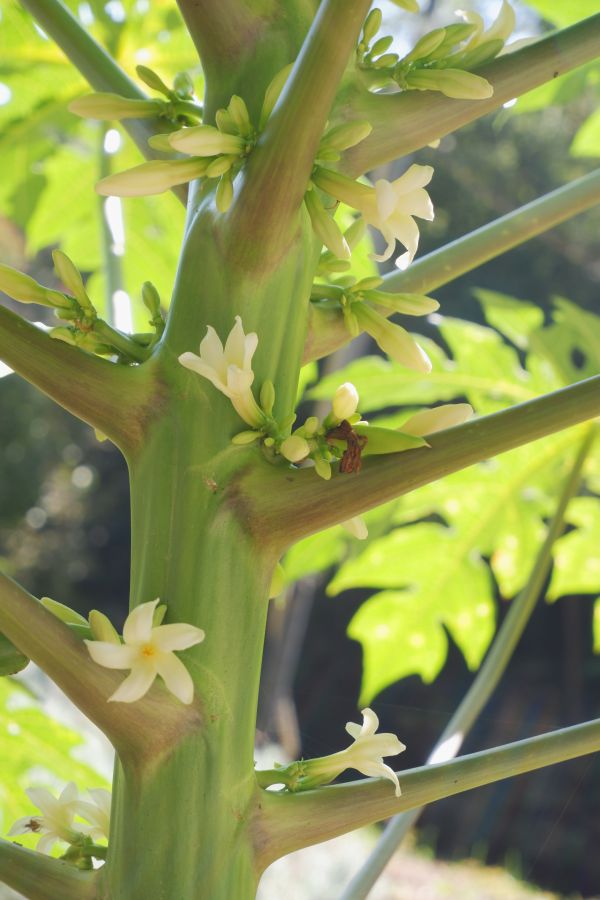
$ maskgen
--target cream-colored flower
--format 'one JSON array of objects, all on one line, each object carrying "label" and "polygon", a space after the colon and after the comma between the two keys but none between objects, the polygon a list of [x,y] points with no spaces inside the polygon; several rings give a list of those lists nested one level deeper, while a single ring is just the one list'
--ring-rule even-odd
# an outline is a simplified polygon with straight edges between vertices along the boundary
[{"label": "cream-colored flower", "polygon": [[100,788],[88,789],[87,793],[92,797],[92,802],[81,800],[76,803],[76,813],[87,821],[91,827],[86,827],[85,832],[95,841],[102,839],[108,839],[109,833],[111,806],[111,795],[110,791]]},{"label": "cream-colored flower", "polygon": [[24,834],[30,832],[41,836],[36,847],[40,852],[50,853],[56,841],[72,842],[76,836],[77,832],[85,832],[85,826],[73,826],[73,819],[78,810],[79,796],[77,788],[73,782],[69,782],[62,791],[57,799],[46,788],[31,788],[26,790],[26,794],[31,801],[40,811],[41,815],[36,815],[23,817],[16,821],[8,832],[8,836]]},{"label": "cream-colored flower", "polygon": [[485,30],[485,24],[483,19],[479,14],[472,11],[457,10],[456,14],[468,23],[475,26],[475,31],[466,45],[465,49],[470,50],[484,43],[496,40],[506,42],[515,28],[516,18],[514,11],[508,0],[503,0],[501,8],[496,18],[491,25],[489,29]]},{"label": "cream-colored flower", "polygon": [[462,424],[470,419],[475,412],[469,403],[458,403],[456,404],[447,404],[434,408],[421,410],[403,423],[400,430],[404,433],[416,436],[425,436]]},{"label": "cream-colored flower", "polygon": [[332,403],[332,412],[336,419],[340,420],[347,420],[356,413],[359,401],[359,396],[354,384],[347,382],[339,386],[334,395]]},{"label": "cream-colored flower", "polygon": [[214,328],[208,325],[207,334],[200,344],[199,356],[190,352],[186,352],[179,356],[179,362],[185,367],[210,380],[215,387],[229,398],[237,412],[244,421],[255,427],[260,427],[263,423],[263,416],[252,394],[251,386],[254,380],[254,374],[251,367],[252,359],[258,343],[258,336],[254,333],[244,334],[241,317],[235,316],[235,324],[228,337],[224,347]]},{"label": "cream-colored flower", "polygon": [[388,245],[384,253],[374,257],[379,261],[384,261],[392,257],[397,239],[407,248],[407,253],[400,257],[396,264],[403,265],[412,261],[418,248],[419,232],[414,216],[431,221],[434,217],[433,205],[425,187],[431,180],[434,171],[432,167],[413,164],[405,173],[393,182],[380,178],[373,187],[352,181],[344,176],[321,168],[313,176],[314,182],[337,199],[360,211],[366,222],[381,232]]},{"label": "cream-colored flower", "polygon": [[385,777],[394,783],[396,796],[400,796],[401,791],[397,775],[392,768],[383,762],[383,757],[396,755],[407,749],[396,736],[390,733],[376,733],[379,723],[377,715],[369,708],[362,709],[363,721],[362,725],[350,722],[346,726],[346,730],[354,739],[353,745],[333,755],[314,760],[310,760],[305,763],[307,780],[316,779],[322,776],[331,780],[348,768],[355,769],[368,777]]},{"label": "cream-colored flower", "polygon": [[205,632],[194,626],[186,624],[170,624],[153,627],[153,616],[160,599],[138,605],[127,617],[123,630],[124,645],[101,641],[85,641],[92,658],[99,665],[113,669],[129,669],[130,673],[120,686],[108,699],[112,701],[134,702],[144,696],[153,683],[157,675],[161,676],[168,690],[184,704],[192,703],[194,688],[192,678],[183,663],[174,655],[174,651],[184,650],[197,644],[204,640]]},{"label": "cream-colored flower", "polygon": [[360,516],[356,516],[339,523],[343,528],[354,537],[359,540],[365,540],[368,536],[368,529],[364,519]]}]

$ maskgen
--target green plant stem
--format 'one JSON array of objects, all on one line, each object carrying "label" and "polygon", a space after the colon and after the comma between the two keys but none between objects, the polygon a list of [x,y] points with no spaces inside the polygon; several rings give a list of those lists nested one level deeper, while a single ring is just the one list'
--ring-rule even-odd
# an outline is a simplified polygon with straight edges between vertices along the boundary
[{"label": "green plant stem", "polygon": [[363,89],[354,93],[349,91],[345,100],[341,97],[338,112],[345,118],[367,119],[374,127],[368,138],[346,152],[343,169],[356,176],[419,149],[531,90],[597,57],[600,53],[600,14],[596,14],[570,27],[550,34],[533,44],[498,58],[477,70],[477,74],[486,78],[494,88],[493,96],[485,100],[457,100],[447,98],[438,92],[405,91],[393,94],[372,94]]},{"label": "green plant stem", "polygon": [[257,829],[261,837],[258,851],[261,870],[283,855],[387,818],[392,815],[510,777],[600,751],[600,719],[589,722],[465,756],[449,762],[398,772],[403,795],[397,799],[387,779],[374,779],[325,787],[315,790],[297,793],[263,791]]},{"label": "green plant stem", "polygon": [[275,470],[271,467],[258,468],[241,477],[241,487],[253,509],[256,525],[266,536],[279,535],[283,550],[296,540],[352,517],[446,475],[493,456],[600,415],[600,375],[560,390],[427,437],[429,447],[365,459],[361,473],[354,475],[335,473],[329,482],[323,481],[310,469]]},{"label": "green plant stem", "polygon": [[[100,46],[60,0],[21,0],[22,4],[63,51],[70,61],[81,73],[95,91],[112,92],[129,99],[148,100],[147,96],[141,89],[117,64],[104,48]],[[126,119],[121,123],[146,159],[162,159],[166,156],[149,148],[147,141],[150,136],[169,130],[166,122],[157,117],[148,119]],[[174,187],[173,191],[184,204],[187,196],[186,185]]]},{"label": "green plant stem", "polygon": [[108,698],[123,680],[124,673],[104,668],[93,662],[83,641],[73,634],[69,627],[49,612],[31,595],[11,579],[0,573],[0,629],[13,644],[48,674],[76,706],[102,730],[126,759],[132,757],[158,765],[163,755],[171,749],[172,744],[198,725],[199,717],[196,707],[184,707],[169,696],[163,688],[156,684],[144,699],[134,704],[108,703]]},{"label": "green plant stem", "polygon": [[370,0],[323,0],[280,97],[257,146],[249,160],[245,181],[232,210],[232,246],[236,245],[235,235],[243,235],[243,252],[263,257],[267,246],[272,257],[277,259],[297,228],[298,216],[317,150],[336,92],[370,5]]},{"label": "green plant stem", "polygon": [[4,883],[30,900],[92,900],[96,897],[97,879],[92,871],[80,871],[70,864],[50,857],[44,854],[24,848],[15,843],[0,839],[0,882]]},{"label": "green plant stem", "polygon": [[[570,502],[579,489],[582,469],[596,435],[596,427],[592,426],[586,433],[564,485],[555,511],[525,587],[512,602],[508,613],[475,679],[436,743],[427,760],[427,766],[456,757],[464,740],[504,674],[544,587],[551,566],[554,544],[563,532],[565,513]],[[422,805],[395,816],[388,824],[369,857],[342,893],[340,900],[364,900],[398,847],[423,810]]]},{"label": "green plant stem", "polygon": [[111,326],[105,321],[98,319],[94,325],[94,333],[124,355],[138,362],[143,362],[148,358],[149,354],[148,349],[130,338],[129,336]]},{"label": "green plant stem", "polygon": [[61,341],[50,338],[45,332],[5,308],[0,307],[0,358],[17,373],[73,414],[105,434],[125,452],[132,452],[143,437],[145,424],[155,389],[149,370],[141,371],[117,365],[90,355]]},{"label": "green plant stem", "polygon": [[[425,294],[448,283],[488,261],[592,207],[600,202],[600,170],[596,170],[561,187],[465,235],[413,262],[406,270],[393,272],[385,276],[382,290]],[[305,355],[305,362],[327,355],[352,340],[344,322],[342,312],[336,309],[324,310],[311,303]],[[379,306],[377,311],[386,316],[391,315],[391,311]]]}]

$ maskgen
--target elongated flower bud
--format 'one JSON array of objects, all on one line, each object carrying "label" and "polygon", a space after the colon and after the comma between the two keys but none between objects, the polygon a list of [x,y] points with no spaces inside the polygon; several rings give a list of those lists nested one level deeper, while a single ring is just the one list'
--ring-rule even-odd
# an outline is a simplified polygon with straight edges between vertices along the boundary
[{"label": "elongated flower bud", "polygon": [[307,441],[303,438],[297,435],[291,435],[282,442],[280,449],[282,455],[291,462],[296,463],[306,458],[310,452],[310,448]]},{"label": "elongated flower bud", "polygon": [[337,224],[324,208],[315,190],[310,190],[305,194],[304,201],[311,220],[312,226],[318,238],[336,257],[348,259],[351,254],[347,243]]},{"label": "elongated flower bud", "polygon": [[368,529],[364,519],[360,516],[356,516],[339,523],[343,528],[354,537],[359,540],[366,540],[368,537]]},{"label": "elongated flower bud", "polygon": [[410,89],[439,91],[448,97],[455,99],[487,99],[493,95],[493,87],[487,80],[475,74],[458,69],[418,69],[410,72],[406,75],[406,84]]},{"label": "elongated flower bud", "polygon": [[85,289],[81,275],[79,271],[69,257],[60,250],[56,249],[51,252],[56,272],[63,283],[83,308],[91,312],[95,312]]},{"label": "elongated flower bud", "polygon": [[170,94],[170,89],[155,71],[148,67],[143,65],[138,65],[136,68],[136,73],[140,79],[142,81],[149,87],[163,94],[168,97]]},{"label": "elongated flower bud", "polygon": [[332,129],[324,135],[320,145],[320,150],[329,149],[343,151],[356,145],[366,138],[372,132],[372,125],[366,121],[359,121],[342,124]]},{"label": "elongated flower bud", "polygon": [[363,456],[401,452],[427,445],[424,438],[396,430],[365,424],[359,423],[353,426],[355,431],[359,436],[367,438],[367,442],[362,451]]},{"label": "elongated flower bud", "polygon": [[56,291],[49,290],[38,283],[31,277],[11,267],[0,264],[0,290],[16,301],[24,303],[33,303],[54,308],[70,308],[71,304],[63,295]]},{"label": "elongated flower bud", "polygon": [[120,639],[116,630],[106,615],[98,610],[92,609],[89,615],[89,623],[92,634],[95,640],[116,644],[121,644]]},{"label": "elongated flower bud", "polygon": [[363,26],[362,39],[363,42],[368,45],[377,33],[382,23],[382,13],[380,9],[374,8],[368,15]]},{"label": "elongated flower bud", "polygon": [[346,382],[336,389],[332,403],[332,407],[333,415],[339,420],[348,420],[356,412],[359,401],[359,395],[354,385],[350,382]]},{"label": "elongated flower bud", "polygon": [[215,156],[221,154],[238,155],[242,152],[244,145],[243,139],[237,135],[223,133],[213,126],[207,125],[199,125],[178,130],[172,133],[169,138],[172,147],[182,152],[201,157]]},{"label": "elongated flower bud", "polygon": [[261,110],[259,121],[259,127],[262,129],[266,123],[284,87],[288,77],[293,67],[293,62],[279,71],[274,77],[267,88]]},{"label": "elongated flower bud", "polygon": [[440,305],[438,301],[433,298],[423,295],[416,294],[392,293],[376,290],[365,290],[364,295],[365,299],[371,302],[405,315],[419,316],[428,315],[438,309]]},{"label": "elongated flower bud", "polygon": [[437,28],[420,38],[414,47],[403,59],[404,62],[420,59],[427,57],[435,51],[444,41],[446,37],[446,28]]},{"label": "elongated flower bud", "polygon": [[424,436],[462,424],[470,419],[474,413],[473,409],[469,403],[459,403],[457,404],[448,404],[433,408],[423,410],[410,417],[402,426],[402,431],[407,434],[419,436]]},{"label": "elongated flower bud", "polygon": [[352,309],[361,328],[372,336],[383,351],[389,356],[401,364],[417,371],[425,373],[431,372],[431,363],[427,355],[407,331],[400,326],[390,322],[366,304],[362,303],[355,303]]},{"label": "elongated flower bud", "polygon": [[39,599],[41,604],[51,613],[66,624],[74,624],[87,627],[88,621],[81,615],[69,607],[48,597],[43,597]]},{"label": "elongated flower bud", "polygon": [[221,177],[217,186],[215,197],[215,202],[218,210],[222,213],[227,212],[233,200],[233,184],[229,172],[225,172]]},{"label": "elongated flower bud", "polygon": [[113,93],[98,92],[86,95],[75,99],[69,103],[68,109],[78,116],[92,119],[117,121],[132,118],[149,118],[157,115],[163,106],[163,101],[157,100],[138,100],[125,98]]},{"label": "elongated flower bud", "polygon": [[227,109],[240,135],[245,136],[250,135],[253,129],[246,104],[242,98],[237,95],[233,95],[230,101]]},{"label": "elongated flower bud", "polygon": [[190,159],[153,161],[142,164],[124,172],[114,174],[100,180],[96,186],[97,193],[106,196],[117,196],[121,197],[142,196],[162,193],[179,184],[186,183],[204,175],[206,170],[207,164],[204,159]]}]

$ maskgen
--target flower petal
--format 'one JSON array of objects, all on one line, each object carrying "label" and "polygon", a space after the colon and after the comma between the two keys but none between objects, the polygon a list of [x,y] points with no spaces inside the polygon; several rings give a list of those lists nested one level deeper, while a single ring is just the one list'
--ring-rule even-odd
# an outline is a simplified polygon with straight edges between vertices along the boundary
[{"label": "flower petal", "polygon": [[397,775],[392,768],[382,762],[378,763],[366,763],[357,770],[370,777],[383,777],[392,781],[396,787],[395,793],[398,798],[401,794],[401,790]]},{"label": "flower petal", "polygon": [[79,796],[79,792],[75,783],[70,781],[63,789],[58,799],[58,802],[63,805],[78,800]]},{"label": "flower petal", "polygon": [[207,333],[200,344],[199,350],[202,361],[208,366],[214,369],[220,376],[224,376],[226,365],[223,346],[221,340],[215,330],[212,326],[207,326]]},{"label": "flower petal", "polygon": [[361,730],[361,737],[374,735],[379,725],[379,721],[378,717],[373,710],[369,708],[366,708],[360,711],[363,717],[363,722]]},{"label": "flower petal", "polygon": [[126,646],[121,644],[117,645],[109,642],[85,640],[85,643],[92,658],[96,663],[104,667],[112,669],[130,669],[138,659],[138,653],[136,648]]},{"label": "flower petal", "polygon": [[9,836],[19,835],[28,833],[32,831],[30,824],[32,821],[38,823],[41,829],[42,826],[41,817],[37,816],[26,816],[17,820],[11,827],[7,834]]},{"label": "flower petal", "polygon": [[352,722],[348,722],[345,727],[345,729],[350,736],[354,738],[354,741],[358,739],[361,733],[361,725]]},{"label": "flower petal", "polygon": [[36,847],[37,851],[49,855],[54,845],[59,839],[57,835],[52,832],[42,836],[38,842]]},{"label": "flower petal", "polygon": [[397,213],[387,222],[388,226],[393,232],[396,238],[405,246],[409,253],[411,262],[418,250],[419,236],[419,230],[415,221],[408,215]]},{"label": "flower petal", "polygon": [[396,195],[393,187],[391,183],[384,179],[378,179],[375,184],[375,189],[378,213],[381,220],[387,220],[393,213],[397,203]]},{"label": "flower petal", "polygon": [[28,788],[25,792],[32,803],[42,812],[44,816],[52,816],[59,810],[59,802],[46,788],[40,787],[38,788]]},{"label": "flower petal", "polygon": [[142,663],[136,666],[113,694],[109,697],[109,701],[124,702],[134,702],[144,696],[150,688],[156,676],[156,666]]},{"label": "flower petal", "polygon": [[431,222],[434,218],[434,208],[429,194],[423,189],[418,189],[407,194],[403,200],[402,207],[405,212],[411,216],[415,216]]},{"label": "flower petal", "polygon": [[429,184],[434,174],[434,170],[432,166],[425,166],[414,164],[409,167],[406,172],[392,183],[397,201],[408,193],[420,188],[422,188]]},{"label": "flower petal", "polygon": [[153,642],[161,651],[168,651],[183,650],[195,645],[203,641],[205,637],[205,632],[201,629],[191,625],[180,623],[157,626],[153,632]]},{"label": "flower petal", "polygon": [[130,612],[125,622],[123,630],[123,638],[126,644],[131,644],[142,643],[150,641],[151,637],[154,612],[159,602],[159,597],[156,600],[140,604]]},{"label": "flower petal", "polygon": [[245,342],[246,337],[244,333],[241,317],[236,315],[234,325],[227,338],[224,351],[225,361],[226,366],[234,365],[242,369],[244,368]]},{"label": "flower petal", "polygon": [[191,676],[183,663],[171,653],[159,654],[156,659],[156,667],[158,672],[163,679],[169,691],[173,694],[183,703],[187,705],[192,702],[194,693],[194,685]]}]

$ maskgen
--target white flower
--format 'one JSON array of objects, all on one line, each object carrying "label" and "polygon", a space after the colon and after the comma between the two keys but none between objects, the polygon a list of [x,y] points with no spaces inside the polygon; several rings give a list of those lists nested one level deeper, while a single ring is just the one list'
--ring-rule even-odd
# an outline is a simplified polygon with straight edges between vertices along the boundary
[{"label": "white flower", "polygon": [[425,436],[464,423],[472,417],[475,412],[469,403],[458,403],[456,404],[447,404],[434,408],[421,410],[404,422],[400,429],[404,433],[416,436]]},{"label": "white flower", "polygon": [[306,458],[310,452],[310,447],[307,441],[302,437],[298,435],[291,435],[282,442],[280,449],[281,454],[287,459],[294,463],[298,462]]},{"label": "white flower", "polygon": [[236,316],[234,325],[228,337],[224,347],[213,326],[208,326],[207,334],[200,344],[199,356],[191,352],[186,352],[179,356],[179,362],[185,367],[210,380],[217,389],[227,396],[242,419],[254,427],[263,425],[263,416],[250,389],[254,379],[251,362],[258,343],[258,336],[254,333],[245,334],[240,316]]},{"label": "white flower", "polygon": [[392,768],[383,763],[383,757],[396,755],[407,749],[396,736],[390,733],[376,733],[379,723],[377,715],[369,708],[362,709],[363,721],[362,726],[351,722],[346,724],[346,730],[354,739],[353,744],[344,750],[330,756],[305,762],[308,778],[329,775],[331,780],[346,769],[352,768],[370,777],[385,777],[394,783],[396,796],[400,796],[401,791],[397,775]]},{"label": "white flower", "polygon": [[73,819],[77,811],[79,794],[76,785],[69,781],[57,799],[46,788],[31,788],[26,790],[26,794],[31,801],[40,811],[42,815],[26,816],[16,821],[8,832],[8,836],[24,834],[30,832],[41,835],[36,848],[41,852],[50,853],[56,841],[72,842],[77,831],[81,832],[85,831],[85,827],[73,826]]},{"label": "white flower", "polygon": [[366,524],[361,516],[356,516],[340,523],[340,525],[354,537],[359,540],[365,540],[368,536],[368,530]]},{"label": "white flower", "polygon": [[113,669],[131,669],[130,673],[117,690],[108,699],[112,701],[133,702],[143,697],[150,688],[157,675],[161,676],[168,690],[184,704],[190,704],[193,699],[194,688],[192,679],[183,663],[175,656],[173,651],[186,649],[200,643],[205,637],[204,631],[194,626],[186,624],[170,624],[153,627],[153,616],[160,599],[137,606],[127,617],[123,630],[124,645],[101,641],[85,641],[92,658],[99,665]]},{"label": "white flower", "polygon": [[434,171],[432,167],[413,164],[405,173],[393,182],[381,179],[372,187],[350,180],[340,174],[320,168],[313,176],[314,182],[337,199],[360,211],[366,222],[380,231],[387,243],[385,253],[374,257],[379,261],[385,261],[392,256],[397,239],[407,248],[407,253],[400,257],[396,264],[404,266],[415,257],[419,240],[419,230],[413,216],[431,221],[434,217],[432,202],[424,188],[431,180]]},{"label": "white flower", "polygon": [[111,806],[111,795],[110,791],[100,788],[88,789],[87,793],[91,796],[93,802],[83,801],[76,802],[76,811],[78,815],[85,819],[90,823],[91,827],[85,827],[85,832],[95,841],[103,838],[108,839],[109,833]]},{"label": "white flower", "polygon": [[332,407],[333,415],[339,420],[347,420],[356,413],[359,401],[359,396],[354,384],[347,382],[339,386],[336,391],[332,403]]}]

